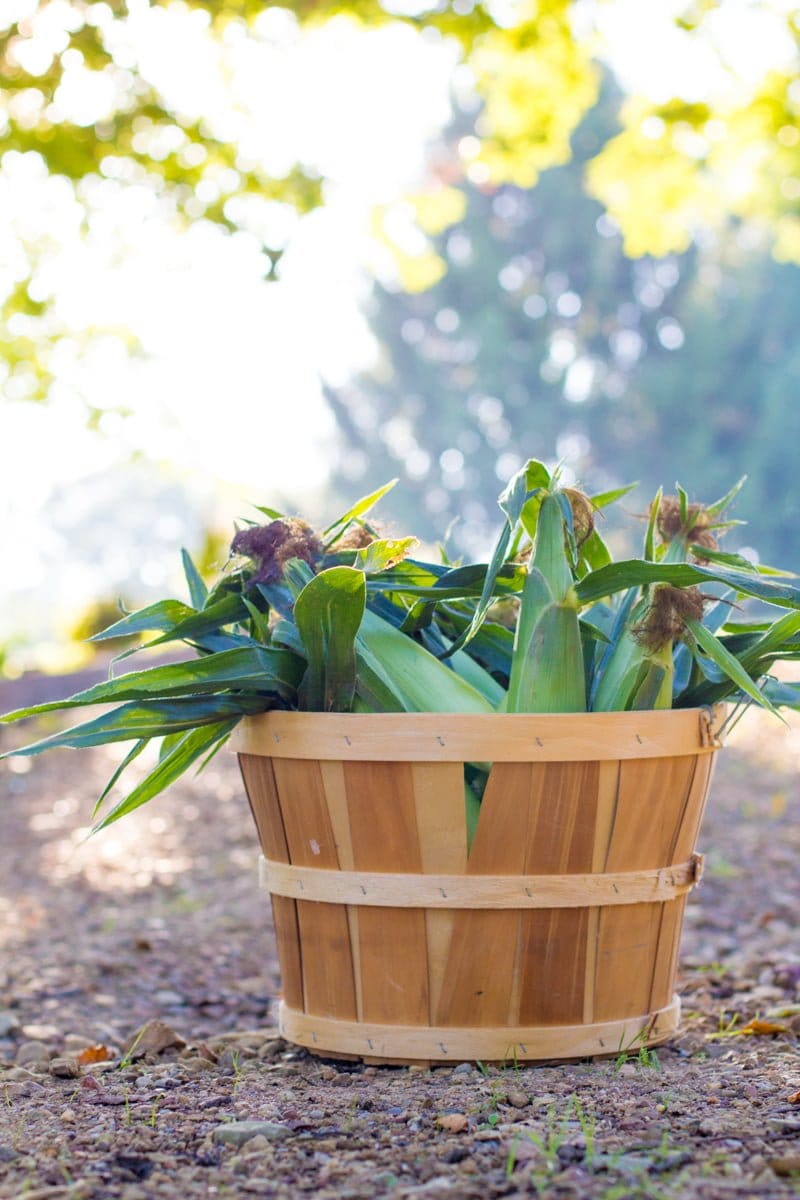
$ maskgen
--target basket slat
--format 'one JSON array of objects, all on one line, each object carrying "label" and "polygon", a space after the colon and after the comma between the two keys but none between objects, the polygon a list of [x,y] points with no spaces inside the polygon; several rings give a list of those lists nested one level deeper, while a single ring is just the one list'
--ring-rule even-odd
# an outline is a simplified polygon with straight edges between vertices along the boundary
[{"label": "basket slat", "polygon": [[[418,909],[384,908],[379,910],[364,908],[359,913],[360,972],[364,1020],[395,1021],[402,1024],[426,1024],[429,1018],[427,951],[424,913]],[[411,766],[404,764],[391,764],[344,762],[344,771],[354,864],[356,869],[420,873],[422,869]],[[374,812],[375,796],[381,797],[380,815]]]},{"label": "basket slat", "polygon": [[[356,1017],[355,985],[347,915],[344,906],[321,905],[306,901],[297,901],[297,908],[303,968],[304,1002],[305,1011],[347,1019]],[[340,866],[319,763],[281,759],[273,762],[291,862],[298,865],[334,868]]]},{"label": "basket slat", "polygon": [[[289,862],[289,854],[274,775],[272,760],[260,756],[242,755],[239,763],[263,853],[277,861]],[[283,993],[287,1004],[299,1010],[303,1005],[303,983],[297,908],[294,900],[274,894],[271,899],[276,940],[281,968]]]},{"label": "basket slat", "polygon": [[[320,761],[320,770],[336,847],[338,862],[341,869],[333,874],[340,876],[341,872],[355,870],[355,862],[351,837],[346,785],[342,762]],[[349,903],[345,908],[348,926],[353,970],[356,1010],[359,1020],[363,1019],[363,1004],[359,923],[359,905]],[[322,868],[313,868],[315,873]]]}]

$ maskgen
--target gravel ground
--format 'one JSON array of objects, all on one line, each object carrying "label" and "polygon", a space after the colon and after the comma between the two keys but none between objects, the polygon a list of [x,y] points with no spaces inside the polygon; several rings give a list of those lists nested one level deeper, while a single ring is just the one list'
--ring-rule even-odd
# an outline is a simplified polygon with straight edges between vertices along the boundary
[{"label": "gravel ground", "polygon": [[[800,850],[800,719],[787,728],[752,714],[721,757],[700,846],[708,854],[705,880],[690,902],[682,956],[683,1031],[668,1047],[617,1060],[517,1068],[379,1068],[314,1059],[277,1039],[274,1003],[279,983],[268,909],[256,886],[256,841],[233,759],[221,754],[199,779],[180,786],[96,839],[84,840],[92,802],[118,756],[112,749],[0,763],[3,820],[0,850],[0,1198],[138,1200],[197,1196],[442,1197],[546,1196],[617,1200],[636,1198],[800,1197],[800,964],[798,854]],[[136,1032],[149,1022],[147,1030],[127,1053]]]}]

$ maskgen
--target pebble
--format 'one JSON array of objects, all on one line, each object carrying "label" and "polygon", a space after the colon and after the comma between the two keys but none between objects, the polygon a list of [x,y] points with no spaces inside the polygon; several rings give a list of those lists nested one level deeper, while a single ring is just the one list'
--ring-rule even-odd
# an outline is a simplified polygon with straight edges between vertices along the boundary
[{"label": "pebble", "polygon": [[60,1031],[56,1026],[40,1023],[31,1023],[23,1026],[22,1029],[23,1036],[30,1040],[41,1041],[51,1041],[60,1037]]},{"label": "pebble", "polygon": [[4,1037],[16,1031],[19,1027],[19,1022],[14,1013],[9,1010],[0,1010],[0,1037]]},{"label": "pebble", "polygon": [[464,1062],[454,1068],[453,1075],[471,1075],[474,1069],[472,1063]]},{"label": "pebble", "polygon": [[271,1142],[279,1141],[291,1136],[292,1131],[284,1125],[272,1122],[254,1121],[228,1122],[218,1126],[212,1131],[213,1140],[217,1143],[238,1146],[243,1145],[255,1137],[260,1136]]},{"label": "pebble", "polygon": [[800,1154],[791,1154],[769,1159],[769,1165],[773,1172],[780,1176],[791,1176],[796,1173],[800,1173]]},{"label": "pebble", "polygon": [[29,1040],[22,1043],[18,1049],[15,1060],[18,1065],[22,1065],[40,1063],[48,1063],[50,1058],[50,1051],[47,1045],[40,1041],[36,1040]]},{"label": "pebble", "polygon": [[26,1082],[33,1081],[35,1077],[30,1071],[20,1067],[13,1067],[4,1071],[0,1076],[0,1080],[3,1084],[8,1081],[15,1081]]},{"label": "pebble", "polygon": [[8,1145],[0,1144],[0,1162],[10,1162],[19,1157],[18,1152]]},{"label": "pebble", "polygon": [[446,1132],[455,1133],[463,1132],[468,1127],[468,1119],[466,1115],[461,1113],[445,1113],[437,1117],[436,1123],[439,1128]]},{"label": "pebble", "polygon": [[66,1108],[61,1112],[60,1117],[61,1122],[67,1124],[75,1123],[76,1117],[75,1111],[71,1108]]},{"label": "pebble", "polygon": [[159,990],[154,993],[154,1000],[160,1005],[167,1007],[183,1006],[186,1003],[184,997],[174,991],[168,990]]},{"label": "pebble", "polygon": [[506,1101],[515,1108],[523,1108],[528,1106],[530,1102],[530,1096],[520,1088],[512,1087],[506,1089],[505,1096]]},{"label": "pebble", "polygon": [[63,1078],[76,1078],[80,1076],[80,1068],[76,1059],[71,1057],[60,1057],[53,1059],[50,1063],[50,1072],[54,1077]]}]

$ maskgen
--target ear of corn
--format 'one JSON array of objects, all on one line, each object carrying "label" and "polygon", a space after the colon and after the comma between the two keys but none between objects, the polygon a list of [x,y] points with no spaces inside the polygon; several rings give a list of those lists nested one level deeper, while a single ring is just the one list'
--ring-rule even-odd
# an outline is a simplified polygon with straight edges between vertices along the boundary
[{"label": "ear of corn", "polygon": [[367,702],[392,697],[395,705],[401,705],[401,711],[460,712],[493,712],[493,706],[476,688],[420,645],[373,612],[366,610],[356,641],[358,661],[356,692]]}]

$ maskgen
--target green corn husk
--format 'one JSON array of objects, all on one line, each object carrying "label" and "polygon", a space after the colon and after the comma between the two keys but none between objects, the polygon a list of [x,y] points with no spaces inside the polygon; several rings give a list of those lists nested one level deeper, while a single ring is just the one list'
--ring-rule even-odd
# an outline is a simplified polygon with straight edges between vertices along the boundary
[{"label": "green corn husk", "polygon": [[532,557],[521,598],[510,677],[507,712],[586,712],[585,672],[577,604],[573,587],[573,576],[566,550],[564,514],[558,493],[547,493],[541,502]]}]

